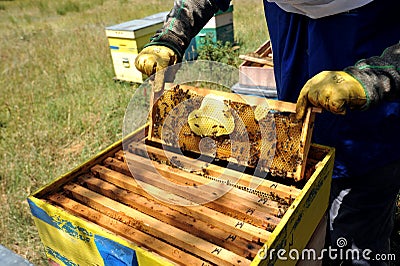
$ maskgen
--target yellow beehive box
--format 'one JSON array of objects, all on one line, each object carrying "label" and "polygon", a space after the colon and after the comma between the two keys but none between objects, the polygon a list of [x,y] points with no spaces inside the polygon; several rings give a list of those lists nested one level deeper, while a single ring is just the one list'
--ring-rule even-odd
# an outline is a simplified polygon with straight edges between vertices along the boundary
[{"label": "yellow beehive box", "polygon": [[[264,251],[283,249],[296,249],[300,251],[305,248],[327,208],[334,157],[334,150],[328,147],[312,144],[309,152],[307,178],[295,186],[291,186],[277,178],[272,180],[264,179],[256,189],[245,190],[247,180],[243,179],[220,199],[198,206],[179,206],[152,199],[147,193],[141,192],[134,178],[130,176],[126,166],[129,160],[136,160],[135,174],[146,176],[150,180],[149,186],[155,186],[159,179],[151,179],[148,169],[148,164],[140,152],[136,153],[131,149],[123,151],[121,140],[91,159],[32,194],[28,199],[32,214],[46,253],[49,259],[60,265],[174,265],[178,264],[193,265],[296,265],[296,260],[277,260],[276,256],[270,256]],[[175,181],[191,182],[195,185],[208,179],[204,176],[182,171],[164,163],[155,161],[159,170],[174,176]],[[288,206],[283,214],[263,218],[263,210],[274,210],[271,197]],[[124,140],[124,145],[145,138],[148,127],[143,127]],[[210,164],[206,169],[209,173],[221,171],[221,166]],[[147,152],[153,154],[161,152],[159,147],[147,146]],[[169,196],[186,200],[168,191]],[[260,227],[251,224],[252,220],[260,222]],[[231,215],[222,212],[224,208],[230,209]],[[243,248],[240,243],[245,240],[249,242]],[[180,155],[169,157],[177,161]],[[246,209],[246,203],[254,207]],[[230,186],[229,182],[220,185]]]},{"label": "yellow beehive box", "polygon": [[155,34],[157,30],[161,28],[168,12],[162,12],[140,19],[134,20],[111,26],[106,27],[105,31],[108,39],[116,80],[140,83],[144,81],[145,77],[135,67],[134,63],[137,55],[143,48],[145,44],[149,42],[151,37]]}]

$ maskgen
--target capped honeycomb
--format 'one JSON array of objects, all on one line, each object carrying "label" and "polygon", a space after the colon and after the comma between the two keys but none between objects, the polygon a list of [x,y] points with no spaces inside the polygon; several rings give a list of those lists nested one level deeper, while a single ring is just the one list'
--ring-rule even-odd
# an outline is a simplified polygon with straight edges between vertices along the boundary
[{"label": "capped honeycomb", "polygon": [[[227,108],[214,108],[205,110],[201,108],[203,99],[214,92],[210,90],[206,93],[199,94],[188,87],[176,85],[162,94],[154,104],[152,112],[152,119],[149,132],[149,140],[156,141],[171,147],[204,155],[211,157],[215,160],[221,160],[251,168],[261,173],[270,173],[277,176],[294,178],[296,180],[302,179],[304,163],[307,151],[307,140],[311,131],[312,124],[306,126],[304,121],[297,120],[293,111],[271,109],[268,105],[253,105],[247,102],[236,101],[229,93],[225,93],[225,97],[223,101]],[[234,131],[227,135],[218,135],[218,130],[225,125],[219,122],[223,116],[234,118]],[[197,120],[204,124],[188,122],[188,117],[192,117],[195,113]],[[197,117],[203,115],[211,119],[205,120]],[[207,132],[207,135],[199,135],[194,132]],[[204,130],[195,130],[201,126]],[[228,113],[220,114],[221,110]]]}]

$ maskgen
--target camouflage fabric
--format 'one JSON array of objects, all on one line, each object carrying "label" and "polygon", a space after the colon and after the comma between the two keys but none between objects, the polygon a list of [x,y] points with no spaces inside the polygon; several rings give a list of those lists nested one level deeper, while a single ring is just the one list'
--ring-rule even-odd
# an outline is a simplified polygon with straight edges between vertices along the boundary
[{"label": "camouflage fabric", "polygon": [[173,9],[169,13],[163,26],[151,39],[150,43],[145,46],[146,47],[152,45],[163,45],[168,47],[175,51],[180,59],[182,59],[183,55],[191,40],[205,25],[221,7],[213,0],[200,0],[196,1],[192,0],[175,0]]},{"label": "camouflage fabric", "polygon": [[345,68],[344,71],[345,71],[354,77],[363,84],[365,90],[367,95],[367,102],[364,108],[368,108],[370,105],[374,105],[383,100],[400,99],[400,43],[399,43],[386,49],[381,56],[377,56],[362,60],[358,62],[353,66]]}]

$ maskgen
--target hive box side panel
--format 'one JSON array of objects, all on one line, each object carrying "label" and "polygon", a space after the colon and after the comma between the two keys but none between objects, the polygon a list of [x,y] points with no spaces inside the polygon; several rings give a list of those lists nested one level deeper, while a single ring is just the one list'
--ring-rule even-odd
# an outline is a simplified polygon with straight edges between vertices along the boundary
[{"label": "hive box side panel", "polygon": [[136,69],[135,64],[135,59],[136,61],[137,54],[132,53],[114,52],[112,50],[111,54],[114,68],[115,75],[115,79],[118,80],[130,82],[141,83],[145,80],[146,76],[141,73],[140,71]]},{"label": "hive box side panel", "polygon": [[275,81],[274,70],[273,68],[269,68],[249,66],[244,65],[239,67],[239,84],[242,85],[246,86],[255,87],[259,86],[263,88],[265,88],[276,89],[276,85]]},{"label": "hive box side panel", "polygon": [[137,246],[133,243],[113,234],[105,229],[93,223],[73,215],[46,202],[31,196],[28,200],[36,227],[48,258],[61,265],[91,265],[94,263],[98,265],[172,265],[168,261],[157,256]]},{"label": "hive box side panel", "polygon": [[[280,249],[286,252],[283,256],[289,257],[289,251],[296,250],[300,253],[303,251],[321,219],[325,213],[328,206],[331,180],[334,160],[334,149],[332,148],[321,162],[306,184],[301,193],[292,204],[290,208],[283,217],[281,222],[273,232],[269,240],[265,244],[257,257],[253,260],[252,265],[295,265],[297,260],[287,259],[289,260],[278,260],[277,253]],[[328,149],[325,147],[317,145],[318,147]],[[274,251],[271,256],[272,249]]]},{"label": "hive box side panel", "polygon": [[212,41],[214,43],[218,41],[226,42],[228,41],[232,43],[234,42],[233,17],[233,5],[230,5],[229,9],[225,11],[218,11],[207,23],[203,28],[191,41],[188,47],[185,52],[184,56],[185,60],[190,61],[197,59],[198,55],[198,51],[197,49],[202,47],[205,43],[205,36],[208,34]]},{"label": "hive box side panel", "polygon": [[123,52],[139,54],[138,53],[139,48],[143,48],[138,46],[141,44],[138,44],[137,40],[133,39],[113,38],[109,37],[108,39],[109,47],[111,50],[111,52],[116,51]]},{"label": "hive box side panel", "polygon": [[[243,86],[247,86],[251,87],[258,86],[262,88],[276,89],[275,76],[273,67],[265,65],[263,66],[259,64],[255,64],[252,62],[245,60],[239,65],[239,84]],[[272,54],[272,49],[270,41],[268,40],[259,47],[254,53],[255,54],[266,57],[270,54]]]},{"label": "hive box side panel", "polygon": [[144,81],[146,77],[140,71],[136,69],[135,64],[136,57],[143,48],[143,47],[150,39],[150,37],[156,32],[154,32],[136,39],[129,39],[109,37],[108,39],[112,60],[116,79],[120,80],[140,83]]},{"label": "hive box side panel", "polygon": [[106,35],[108,39],[110,49],[112,58],[115,75],[115,79],[129,82],[142,83],[147,77],[137,70],[134,63],[137,56],[144,46],[149,42],[151,37],[155,34],[157,30],[161,28],[163,24],[163,17],[166,12],[154,15],[159,16],[152,19],[146,19],[136,20],[109,27],[106,28]]},{"label": "hive box side panel", "polygon": [[228,25],[229,24],[233,24],[233,5],[231,5],[229,9],[227,11],[223,12],[219,12],[212,17],[203,28],[216,28],[222,26]]},{"label": "hive box side panel", "polygon": [[198,34],[195,38],[196,42],[196,48],[198,49],[202,47],[207,43],[207,39],[205,38],[210,38],[213,43],[215,43],[218,41],[234,43],[234,31],[233,24],[229,24],[227,25],[222,26],[215,28],[203,28]]},{"label": "hive box side panel", "polygon": [[[325,213],[325,214],[319,223],[305,249],[311,249],[315,250],[316,254],[321,254],[323,249],[324,247],[325,249],[325,242],[327,226],[327,213]],[[322,264],[322,260],[311,260],[307,258],[301,260],[300,259],[296,265],[297,266],[321,266]]]}]

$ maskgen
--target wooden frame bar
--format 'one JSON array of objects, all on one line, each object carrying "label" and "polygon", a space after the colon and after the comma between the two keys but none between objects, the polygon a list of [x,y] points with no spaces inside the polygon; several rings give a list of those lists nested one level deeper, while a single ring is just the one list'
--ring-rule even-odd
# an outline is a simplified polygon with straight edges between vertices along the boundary
[{"label": "wooden frame bar", "polygon": [[[177,245],[184,249],[217,265],[249,264],[244,258],[224,248],[209,242],[201,238],[195,236],[188,232],[179,229],[129,207],[76,184],[65,185],[64,189],[71,194],[72,198],[81,202],[90,207],[103,213],[112,218],[155,237],[163,240],[172,245]],[[217,249],[219,252],[212,252]]]},{"label": "wooden frame bar", "polygon": [[[175,227],[207,240],[220,246],[230,250],[244,257],[255,257],[257,251],[261,246],[256,243],[248,243],[248,241],[239,236],[238,237],[234,231],[229,232],[218,227],[210,227],[207,220],[193,219],[188,219],[187,213],[182,213],[169,207],[169,206],[143,196],[139,194],[131,193],[114,185],[97,178],[91,177],[82,180],[82,183],[91,190],[95,192],[127,205],[130,207],[157,219],[162,222],[169,224]],[[245,249],[242,247],[248,247]]]},{"label": "wooden frame bar", "polygon": [[98,211],[89,208],[85,205],[59,194],[53,194],[48,196],[48,200],[53,204],[57,205],[70,212],[102,226],[103,227],[147,248],[155,250],[165,257],[180,264],[182,261],[186,261],[192,265],[196,265],[201,266],[206,265],[210,265],[208,262],[176,248],[164,242],[144,233],[143,232],[114,219]]},{"label": "wooden frame bar", "polygon": [[133,180],[127,176],[113,170],[106,168],[102,168],[95,166],[93,170],[99,178],[126,190],[126,191],[141,195],[149,199],[156,201],[161,204],[167,204],[164,202],[156,199],[153,195],[156,194],[162,194],[180,204],[168,204],[168,207],[174,210],[178,211],[196,219],[206,220],[218,227],[223,228],[229,232],[233,233],[251,242],[265,242],[270,234],[270,232],[240,220],[223,214],[214,210],[201,205],[195,206],[191,206],[191,202],[172,193],[167,193],[165,190],[149,185],[144,188],[152,190],[153,196],[146,193],[142,186],[138,185],[135,180]]},{"label": "wooden frame bar", "polygon": [[[234,192],[221,189],[227,186],[218,182],[213,185],[219,186],[213,192],[213,187],[210,187],[206,190],[202,190],[198,187],[203,184],[198,181],[202,179],[207,182],[208,180],[194,174],[190,176],[199,180],[194,180],[186,179],[190,186],[194,188],[199,188],[196,193],[187,190],[184,185],[176,185],[172,182],[166,182],[162,180],[162,176],[155,171],[152,166],[147,163],[140,162],[141,156],[137,162],[135,159],[135,173],[134,180],[142,182],[162,189],[191,201],[204,203],[203,205],[220,212],[233,214],[238,218],[260,227],[272,229],[279,223],[279,218],[272,214],[268,214],[267,207],[261,212],[262,204],[258,203],[259,199],[251,201],[244,199],[241,201],[234,197]],[[187,173],[171,168],[167,170],[165,165],[154,162],[152,162],[158,166],[155,168],[165,174],[172,174],[171,178],[181,179],[184,183]],[[124,173],[129,173],[129,169],[124,162],[117,163],[115,159],[108,158],[104,163],[115,170],[119,170],[124,169]],[[215,199],[215,194],[222,195],[216,200],[210,201],[210,199]],[[240,193],[238,189],[232,188],[236,192]]]},{"label": "wooden frame bar", "polygon": [[[253,188],[252,192],[268,198],[272,194],[288,200],[289,205],[292,199],[300,194],[300,189],[293,186],[287,186],[283,184],[236,171],[232,169],[226,168],[213,164],[206,163],[191,159],[179,154],[166,150],[165,150],[148,145],[129,145],[130,152],[146,157],[152,156],[156,157],[170,165],[174,164],[178,166],[182,169],[197,169],[201,168],[210,176],[221,179],[221,182],[228,183],[249,191]],[[121,150],[114,155],[120,160],[125,160],[125,152]]]}]

